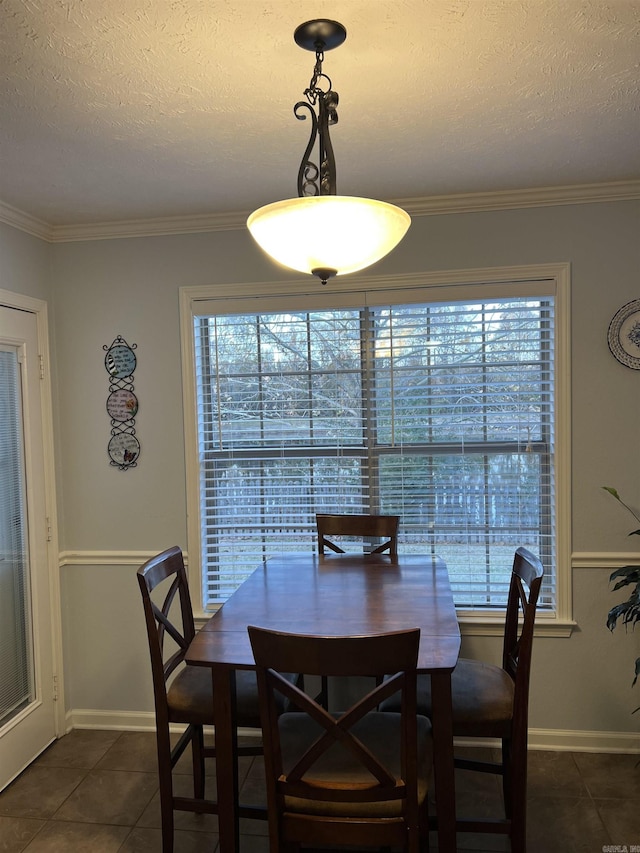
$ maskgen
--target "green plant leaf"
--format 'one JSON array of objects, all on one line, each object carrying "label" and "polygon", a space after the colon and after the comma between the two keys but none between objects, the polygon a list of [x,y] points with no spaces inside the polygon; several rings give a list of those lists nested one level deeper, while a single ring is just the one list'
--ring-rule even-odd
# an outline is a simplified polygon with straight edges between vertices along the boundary
[{"label": "green plant leaf", "polygon": [[614,630],[619,619],[627,627],[631,624],[633,627],[640,619],[640,599],[636,591],[628,600],[617,605],[610,609],[607,620],[607,627],[612,631]]},{"label": "green plant leaf", "polygon": [[606,486],[602,486],[603,489],[608,492],[615,498],[620,501],[621,500],[617,491],[615,488]]},{"label": "green plant leaf", "polygon": [[636,521],[640,522],[640,516],[624,501],[622,499],[616,489],[612,487],[604,486],[602,488],[614,497],[621,505],[625,507],[630,514],[636,519]]},{"label": "green plant leaf", "polygon": [[621,580],[613,587],[612,591],[616,591],[624,586],[629,585],[634,583],[636,584],[640,583],[640,578],[631,575]]},{"label": "green plant leaf", "polygon": [[628,565],[617,569],[610,575],[609,582],[613,581],[615,578],[622,577],[626,579],[623,583],[632,583],[640,580],[640,576],[636,578],[633,577],[640,573],[640,565]]},{"label": "green plant leaf", "polygon": [[616,626],[618,620],[625,613],[629,606],[627,602],[616,605],[610,609],[607,619],[607,626],[612,633]]},{"label": "green plant leaf", "polygon": [[[613,588],[614,592],[628,585],[636,585],[631,591],[627,600],[611,608],[607,615],[607,626],[612,633],[620,620],[628,631],[629,625],[633,629],[640,620],[640,566],[630,565],[619,568],[610,574],[610,582],[618,579]],[[607,486],[601,486],[614,498],[640,523],[640,516],[628,504],[623,501],[615,488]],[[640,657],[635,660],[635,672],[632,687],[636,684],[640,675]],[[640,528],[631,531],[628,535],[640,535]],[[640,711],[640,706],[632,712]]]}]

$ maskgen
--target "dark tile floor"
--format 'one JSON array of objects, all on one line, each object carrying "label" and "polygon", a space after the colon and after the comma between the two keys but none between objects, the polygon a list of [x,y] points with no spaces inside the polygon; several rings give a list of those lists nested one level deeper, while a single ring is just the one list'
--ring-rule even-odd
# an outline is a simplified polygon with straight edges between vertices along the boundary
[{"label": "dark tile floor", "polygon": [[[75,730],[55,743],[0,795],[0,853],[116,853],[149,853],[162,850],[154,735],[149,733]],[[529,758],[529,806],[528,853],[597,853],[640,846],[640,766],[636,755],[531,751]],[[498,777],[457,771],[458,812],[495,814],[501,803]],[[176,853],[217,850],[217,817],[176,813]],[[244,802],[261,802],[263,788],[261,758],[243,758],[240,771]],[[268,853],[265,821],[242,821],[241,853]],[[459,851],[508,851],[507,840],[499,836],[458,834]],[[189,761],[185,755],[176,769],[176,787],[189,786]],[[206,794],[216,796],[213,778]],[[430,849],[438,850],[435,837]]]}]

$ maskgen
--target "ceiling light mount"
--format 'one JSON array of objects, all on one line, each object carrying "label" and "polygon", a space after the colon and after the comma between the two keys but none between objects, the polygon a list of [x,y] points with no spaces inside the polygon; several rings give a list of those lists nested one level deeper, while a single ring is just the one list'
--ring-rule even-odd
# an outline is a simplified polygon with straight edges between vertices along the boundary
[{"label": "ceiling light mount", "polygon": [[[340,96],[333,90],[331,80],[323,71],[324,53],[343,44],[346,38],[346,30],[342,24],[328,19],[317,19],[302,24],[295,30],[294,39],[299,46],[315,53],[316,61],[308,88],[304,90],[306,100],[297,102],[294,107],[294,114],[298,120],[311,119],[310,135],[298,172],[297,184],[298,198],[273,203],[256,210],[246,221],[253,238],[275,260],[292,269],[316,275],[324,284],[335,275],[351,273],[366,268],[389,253],[402,239],[410,224],[409,214],[394,205],[369,199],[337,195],[335,158],[329,132],[330,127],[338,122],[337,106]],[[317,164],[310,159],[317,141],[318,145]]]},{"label": "ceiling light mount", "polygon": [[326,19],[316,19],[302,24],[295,29],[294,40],[299,47],[312,51],[327,51],[338,47],[345,41],[347,33],[345,27],[338,22]]}]

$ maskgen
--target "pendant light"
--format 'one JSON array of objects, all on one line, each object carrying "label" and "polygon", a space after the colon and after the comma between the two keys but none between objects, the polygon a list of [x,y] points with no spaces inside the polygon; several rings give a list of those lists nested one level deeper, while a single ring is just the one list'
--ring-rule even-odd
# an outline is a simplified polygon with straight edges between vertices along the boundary
[{"label": "pendant light", "polygon": [[[306,99],[295,104],[294,115],[301,120],[311,117],[311,134],[299,168],[297,181],[298,197],[275,202],[259,208],[248,217],[247,226],[254,239],[275,261],[293,270],[318,276],[324,285],[330,277],[364,269],[387,255],[403,238],[410,224],[410,217],[403,209],[388,203],[365,198],[337,195],[335,161],[328,128],[337,123],[338,94],[332,90],[331,80],[322,70],[325,52],[341,45],[347,36],[343,25],[332,20],[320,19],[304,23],[295,30],[294,39],[300,47],[315,52],[316,60],[310,85],[304,92]],[[310,160],[317,139],[318,145],[318,164]]]}]

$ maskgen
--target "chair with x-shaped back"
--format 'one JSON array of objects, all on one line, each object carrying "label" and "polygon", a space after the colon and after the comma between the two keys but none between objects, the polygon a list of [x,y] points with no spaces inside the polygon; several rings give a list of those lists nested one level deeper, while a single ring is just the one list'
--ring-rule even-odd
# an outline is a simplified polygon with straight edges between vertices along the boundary
[{"label": "chair with x-shaped back", "polygon": [[[314,636],[283,633],[250,626],[248,630],[256,664],[261,708],[271,853],[299,849],[299,844],[320,847],[327,845],[399,848],[410,853],[417,853],[428,832],[427,789],[431,766],[431,722],[416,713],[415,692],[419,629],[367,636]],[[330,713],[311,696],[281,674],[300,670],[313,675],[328,674],[339,678],[394,673],[340,713]],[[377,710],[380,701],[398,694],[400,711],[389,715]],[[278,715],[278,696],[287,699],[292,710]]]},{"label": "chair with x-shaped back", "polygon": [[[336,514],[316,513],[318,553],[323,556],[325,549],[338,554],[345,553],[345,548],[355,539],[362,540],[362,548],[366,553],[379,554],[388,553],[390,557],[397,556],[399,519],[399,515],[361,514]],[[322,675],[319,699],[326,708],[329,704],[329,685],[327,675]],[[327,537],[338,537],[339,545]]]},{"label": "chair with x-shaped back", "polygon": [[[213,690],[210,670],[184,664],[186,650],[195,635],[195,626],[182,550],[175,545],[152,558],[137,570],[137,577],[142,595],[150,654],[155,705],[157,750],[161,811],[163,853],[172,853],[174,840],[174,810],[217,813],[217,803],[205,799],[205,781],[204,758],[215,756],[215,749],[204,744],[203,726],[213,724]],[[236,674],[237,720],[239,727],[260,728],[259,702],[255,672],[240,671]],[[192,750],[194,797],[183,797],[174,795],[172,769],[190,743]],[[175,744],[171,745],[170,728],[171,724],[182,724],[186,728]],[[263,753],[261,745],[239,746],[238,753],[254,755]]]},{"label": "chair with x-shaped back", "polygon": [[[392,556],[397,556],[397,542],[399,522],[399,515],[353,514],[334,514],[316,513],[316,520],[318,543],[318,553],[324,554],[326,548],[336,553],[344,553],[344,549],[327,537],[336,537],[361,538],[365,541],[363,545],[367,553],[383,553],[387,552]],[[375,544],[374,540],[384,540]]]},{"label": "chair with x-shaped back", "polygon": [[[526,853],[526,820],[528,701],[533,638],[536,609],[544,572],[541,561],[527,549],[520,547],[515,552],[507,601],[503,644],[502,667],[476,660],[459,659],[452,676],[453,733],[456,738],[489,738],[501,740],[502,753],[500,762],[486,762],[473,759],[455,758],[455,766],[462,769],[502,775],[505,817],[458,820],[458,831],[500,833],[507,834],[510,839],[512,853]],[[429,676],[418,676],[418,712],[431,717],[431,685]],[[393,698],[383,703],[382,709],[397,711],[397,702]]]}]

